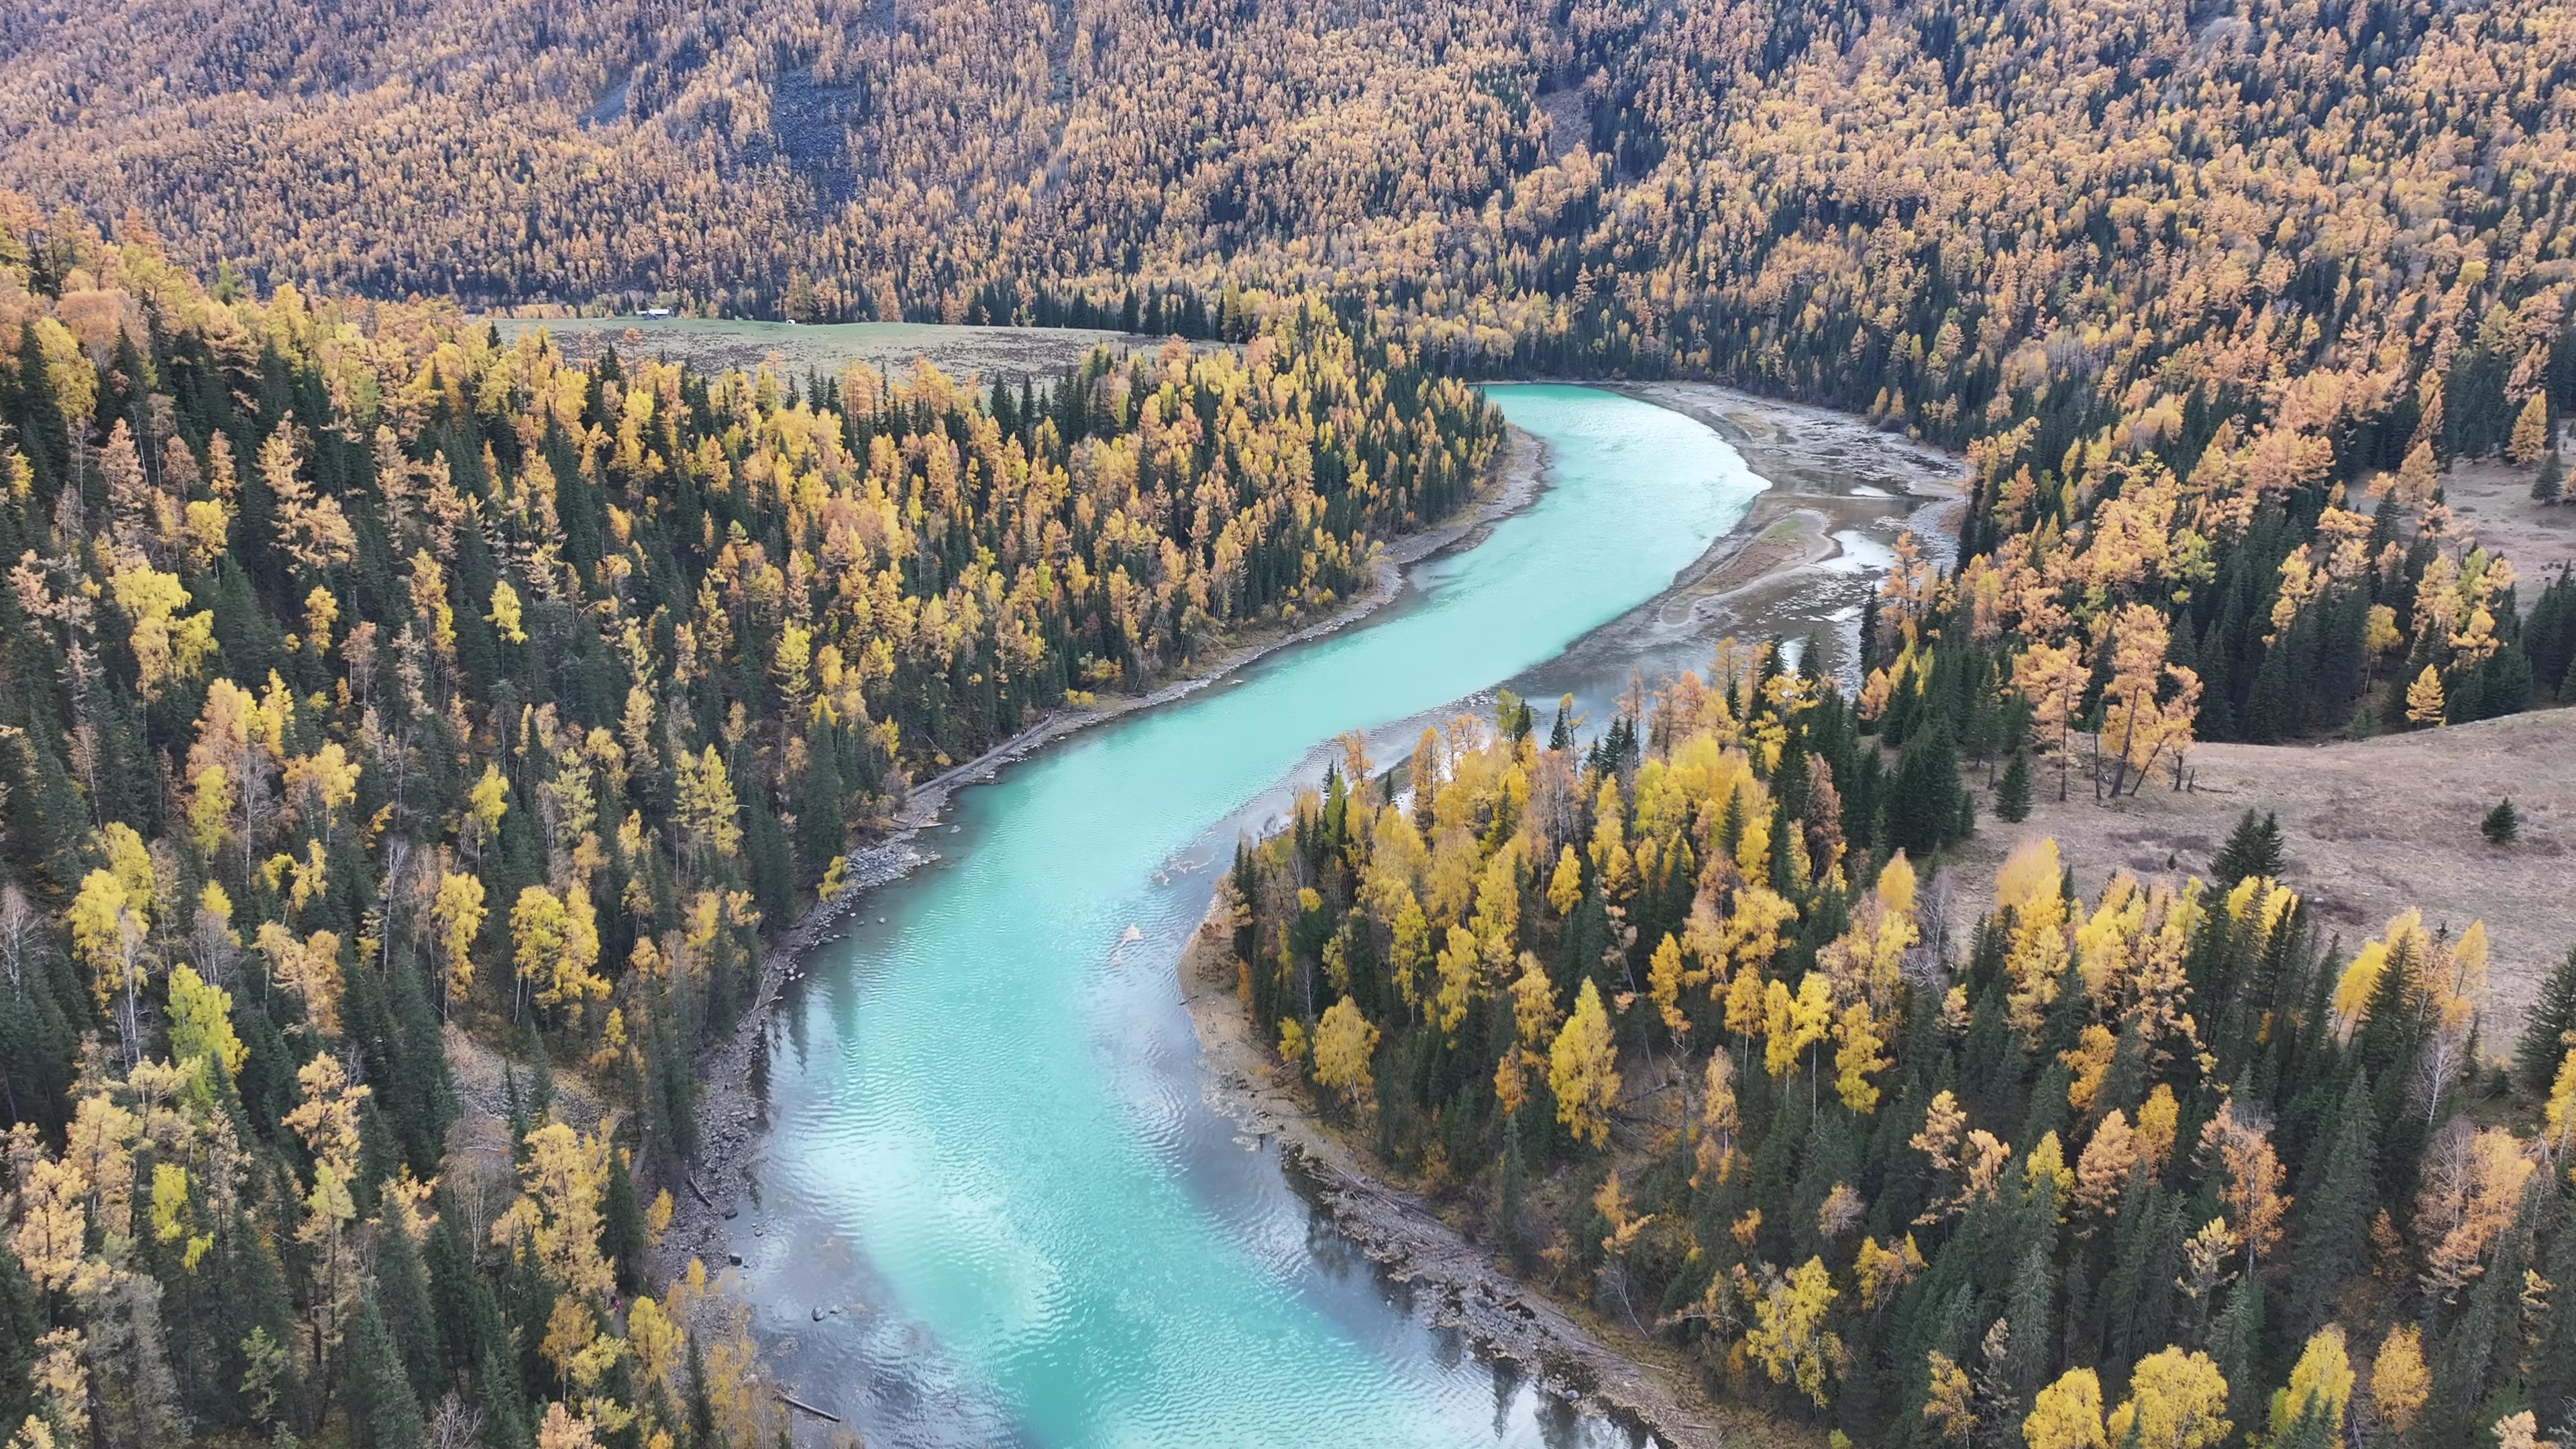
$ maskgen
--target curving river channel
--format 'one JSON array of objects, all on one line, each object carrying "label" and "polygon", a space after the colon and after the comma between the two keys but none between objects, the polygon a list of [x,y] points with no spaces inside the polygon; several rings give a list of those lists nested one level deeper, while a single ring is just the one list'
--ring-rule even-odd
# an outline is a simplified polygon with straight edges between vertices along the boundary
[{"label": "curving river channel", "polygon": [[1309,1206],[1271,1152],[1211,1107],[1174,967],[1237,834],[1281,807],[1283,787],[1321,774],[1321,743],[1346,730],[1373,730],[1378,759],[1398,756],[1424,716],[1553,657],[1589,630],[1654,596],[1734,522],[1763,485],[1714,431],[1680,414],[1597,389],[1531,385],[1493,390],[1507,416],[1546,443],[1548,490],[1477,546],[1418,566],[1402,599],[1361,626],[1281,652],[1208,689],[1062,741],[956,800],[938,861],[869,901],[863,922],[820,952],[770,1042],[768,1142],[756,1209],[735,1225],[746,1283],[787,1379],[876,1444],[1183,1445],[1440,1445],[1629,1443],[1625,1430],[1572,1412],[1431,1328]]}]

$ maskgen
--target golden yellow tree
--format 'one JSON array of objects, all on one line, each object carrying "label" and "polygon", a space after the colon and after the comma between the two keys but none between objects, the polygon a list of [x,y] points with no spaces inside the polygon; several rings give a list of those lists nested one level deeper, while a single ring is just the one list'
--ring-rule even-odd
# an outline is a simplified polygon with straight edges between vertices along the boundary
[{"label": "golden yellow tree", "polygon": [[587,889],[577,880],[559,896],[541,885],[524,887],[510,917],[519,987],[540,1011],[577,1010],[584,1002],[606,997],[610,983],[595,973],[600,947]]},{"label": "golden yellow tree", "polygon": [[2313,1413],[2339,1429],[2355,1382],[2342,1327],[2330,1323],[2307,1341],[2286,1386],[2275,1391],[2270,1402],[2270,1426],[2274,1442],[2280,1442],[2301,1417]]},{"label": "golden yellow tree", "polygon": [[2114,1445],[2135,1445],[2137,1449],[2207,1449],[2225,1439],[2233,1426],[2226,1414],[2228,1384],[2207,1354],[2168,1347],[2139,1361],[2132,1373],[2129,1396],[2109,1417],[2106,1424],[2107,1439]]},{"label": "golden yellow tree", "polygon": [[1549,1085],[1557,1100],[1558,1119],[1576,1139],[1598,1148],[1606,1144],[1610,1111],[1617,1099],[1620,1085],[1615,1044],[1595,983],[1587,977],[1580,988],[1574,1010],[1549,1049]]},{"label": "golden yellow tree", "polygon": [[1378,1029],[1366,1020],[1350,996],[1345,995],[1319,1018],[1313,1044],[1315,1080],[1321,1087],[1340,1094],[1354,1108],[1364,1103],[1374,1090],[1371,1067],[1379,1036]]},{"label": "golden yellow tree", "polygon": [[474,875],[450,871],[442,875],[430,910],[445,968],[442,974],[442,1010],[470,992],[475,972],[470,949],[487,915],[484,883]]},{"label": "golden yellow tree", "polygon": [[2438,673],[2434,666],[2428,664],[2406,690],[2407,716],[2410,722],[2420,726],[2439,726],[2446,723],[2446,699]]},{"label": "golden yellow tree", "polygon": [[2107,1449],[2103,1413],[2103,1397],[2098,1376],[2091,1368],[2075,1368],[2038,1391],[2023,1425],[2023,1436],[2028,1449]]},{"label": "golden yellow tree", "polygon": [[1793,1385],[1819,1408],[1827,1406],[1826,1378],[1841,1355],[1841,1340],[1823,1326],[1836,1294],[1821,1258],[1812,1258],[1785,1276],[1775,1274],[1753,1302],[1754,1323],[1743,1339],[1748,1354],[1775,1383]]},{"label": "golden yellow tree", "polygon": [[1868,1078],[1894,1063],[1879,1052],[1884,1043],[1876,1030],[1868,1000],[1853,1001],[1835,1027],[1837,1076],[1836,1087],[1840,1098],[1851,1111],[1865,1116],[1874,1111],[1881,1092]]},{"label": "golden yellow tree", "polygon": [[2370,1389],[2374,1414],[2391,1433],[2402,1436],[2410,1431],[2430,1397],[2431,1378],[2421,1350],[2421,1328],[2413,1323],[2392,1327],[2373,1361]]},{"label": "golden yellow tree", "polygon": [[235,1032],[230,1018],[232,994],[205,982],[195,970],[182,962],[171,970],[168,986],[171,1055],[180,1065],[220,1063],[226,1073],[238,1075],[247,1060],[248,1051]]},{"label": "golden yellow tree", "polygon": [[586,1136],[560,1122],[548,1122],[531,1130],[525,1140],[529,1155],[520,1170],[522,1189],[507,1211],[493,1222],[492,1241],[536,1258],[556,1280],[575,1293],[605,1297],[613,1286],[613,1265],[600,1253],[601,1199],[609,1176],[606,1144],[596,1136]]},{"label": "golden yellow tree", "polygon": [[140,993],[147,970],[147,905],[136,902],[117,872],[103,868],[87,872],[67,916],[75,956],[88,968],[94,999],[115,1020],[123,1045],[123,1057],[129,1066],[141,1057]]},{"label": "golden yellow tree", "polygon": [[2519,410],[2506,447],[2506,455],[2512,462],[2526,466],[2537,464],[2549,447],[2548,413],[2546,393],[2534,390]]}]

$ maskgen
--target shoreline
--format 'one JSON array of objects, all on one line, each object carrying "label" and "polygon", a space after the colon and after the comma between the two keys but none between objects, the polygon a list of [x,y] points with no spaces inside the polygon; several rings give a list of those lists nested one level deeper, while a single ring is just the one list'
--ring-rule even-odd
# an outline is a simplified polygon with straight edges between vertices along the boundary
[{"label": "shoreline", "polygon": [[1531,505],[1545,490],[1546,451],[1537,437],[1508,424],[1484,488],[1450,519],[1373,547],[1374,577],[1369,589],[1315,621],[1243,640],[1205,665],[1142,695],[1052,712],[1003,742],[912,787],[890,830],[849,854],[843,890],[809,908],[764,950],[759,991],[724,1039],[699,1057],[698,1154],[673,1185],[674,1214],[652,1256],[660,1276],[675,1279],[692,1258],[706,1262],[712,1277],[728,1268],[723,1226],[756,1191],[745,1168],[766,1128],[765,1111],[754,1089],[762,1042],[786,986],[802,978],[806,961],[874,891],[941,857],[917,839],[940,823],[956,790],[983,782],[1056,739],[1177,700],[1212,685],[1279,650],[1339,631],[1369,617],[1401,597],[1411,565],[1481,541],[1496,524]]},{"label": "shoreline", "polygon": [[[1700,1373],[1675,1346],[1591,1317],[1512,1273],[1489,1248],[1450,1223],[1417,1193],[1382,1174],[1362,1148],[1326,1122],[1249,1028],[1212,905],[1182,951],[1175,979],[1208,1075],[1208,1104],[1252,1134],[1278,1138],[1283,1162],[1307,1178],[1333,1224],[1391,1280],[1433,1290],[1425,1310],[1431,1324],[1460,1332],[1480,1355],[1518,1365],[1548,1393],[1643,1429],[1678,1449],[1730,1441],[1822,1443],[1822,1436],[1706,1390]],[[1838,489],[1777,433],[1760,434],[1746,423],[1865,424],[1704,384],[1600,384],[1604,389],[1683,413],[1713,428],[1768,485],[1734,524],[1656,595],[1570,643],[1562,657],[1635,648],[1661,637],[1708,641],[1728,619],[1749,623],[1828,595],[1855,577],[1873,588],[1884,568],[1836,571],[1831,565],[1851,551],[1833,534],[1894,521],[1925,536],[1926,554],[1947,555],[1949,539],[1930,533],[1963,498],[1957,486],[1927,476],[1956,469],[1960,459],[1916,444],[1905,450],[1928,474],[1897,491]]]},{"label": "shoreline", "polygon": [[1421,1309],[1431,1326],[1457,1331],[1480,1357],[1512,1364],[1528,1375],[1540,1392],[1644,1431],[1672,1449],[1714,1449],[1736,1435],[1780,1434],[1790,1427],[1751,1406],[1715,1399],[1673,1346],[1584,1321],[1550,1293],[1513,1275],[1488,1246],[1469,1238],[1413,1190],[1383,1178],[1339,1130],[1327,1125],[1253,1034],[1233,981],[1232,952],[1214,918],[1222,897],[1191,934],[1174,972],[1208,1078],[1208,1105],[1249,1133],[1277,1139],[1283,1165],[1306,1179],[1335,1229],[1371,1260],[1382,1279],[1429,1290]]},{"label": "shoreline", "polygon": [[[1648,1431],[1668,1446],[1716,1445],[1735,1435],[1816,1439],[1749,1406],[1711,1397],[1677,1349],[1608,1324],[1587,1323],[1543,1291],[1520,1280],[1410,1191],[1381,1179],[1278,1078],[1264,1046],[1251,1040],[1229,981],[1213,987],[1201,976],[1205,922],[1183,947],[1177,981],[1207,1075],[1208,1105],[1251,1132],[1279,1135],[1284,1163],[1308,1181],[1337,1228],[1391,1280],[1435,1289],[1424,1309],[1431,1324],[1459,1331],[1480,1355],[1519,1365],[1544,1392]],[[701,1059],[700,1154],[655,1257],[666,1273],[698,1257],[718,1276],[729,1266],[724,1225],[757,1190],[749,1169],[768,1124],[754,1090],[758,1053],[785,987],[871,891],[941,857],[916,839],[942,819],[952,795],[1062,736],[1185,697],[1279,650],[1363,621],[1402,595],[1411,565],[1475,543],[1546,490],[1547,453],[1539,439],[1514,426],[1492,465],[1490,485],[1452,520],[1375,547],[1372,587],[1329,616],[1268,638],[1248,639],[1198,671],[1144,695],[1051,715],[983,754],[915,787],[891,832],[850,856],[844,891],[807,911],[766,953],[761,991],[724,1043]],[[1572,642],[1559,658],[1681,637],[1707,642],[1724,631],[1711,617],[1755,620],[1859,577],[1873,587],[1881,568],[1833,569],[1849,550],[1833,534],[1896,520],[1921,533],[1962,496],[1956,487],[1904,485],[1902,491],[1828,486],[1811,459],[1791,450],[1777,424],[1823,424],[1886,439],[1859,421],[1705,384],[1588,384],[1688,415],[1717,431],[1766,485],[1737,521],[1656,595]],[[1957,468],[1957,458],[1911,444],[1922,470]],[[1926,552],[1947,549],[1935,534]]]},{"label": "shoreline", "polygon": [[[1691,417],[1718,432],[1770,486],[1754,498],[1737,524],[1655,598],[1577,641],[1568,653],[1608,640],[1640,641],[1677,635],[1737,633],[1740,638],[1791,637],[1788,629],[1763,628],[1815,602],[1802,596],[1831,594],[1826,579],[1858,580],[1869,593],[1885,572],[1885,564],[1856,556],[1843,537],[1892,524],[1913,535],[1926,557],[1948,565],[1955,550],[1956,512],[1966,501],[1956,479],[1965,459],[1879,429],[1853,416],[1766,398],[1714,384],[1686,382],[1612,382],[1601,387]],[[1855,483],[1839,449],[1877,451],[1879,467],[1912,469],[1910,478],[1873,471],[1874,483]],[[1785,435],[1787,427],[1826,434],[1802,450]],[[1846,671],[1846,688],[1859,686],[1856,668]]]}]

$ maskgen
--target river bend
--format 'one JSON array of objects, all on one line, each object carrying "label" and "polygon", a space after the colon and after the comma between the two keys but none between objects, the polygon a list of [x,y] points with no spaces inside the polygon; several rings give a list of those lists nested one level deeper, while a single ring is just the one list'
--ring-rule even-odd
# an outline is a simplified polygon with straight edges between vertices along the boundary
[{"label": "river bend", "polygon": [[1462,1446],[1626,1442],[1433,1332],[1300,1197],[1271,1152],[1212,1109],[1175,978],[1176,960],[1237,834],[1282,807],[1284,788],[1321,774],[1324,742],[1349,729],[1372,730],[1378,759],[1398,756],[1424,716],[1551,658],[1592,628],[1653,597],[1736,520],[1762,484],[1704,423],[1603,390],[1516,385],[1492,396],[1548,449],[1547,491],[1476,546],[1417,566],[1401,600],[1361,625],[1281,652],[1210,688],[1061,741],[958,799],[933,842],[945,858],[880,893],[845,937],[822,948],[773,1028],[760,1204],[734,1226],[759,1324],[799,1394],[842,1414],[873,1444]]}]

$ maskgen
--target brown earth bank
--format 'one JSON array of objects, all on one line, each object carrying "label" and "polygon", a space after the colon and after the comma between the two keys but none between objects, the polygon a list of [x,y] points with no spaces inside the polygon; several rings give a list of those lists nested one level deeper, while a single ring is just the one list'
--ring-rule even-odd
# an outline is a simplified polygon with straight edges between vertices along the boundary
[{"label": "brown earth bank", "polygon": [[719,1273],[726,1265],[723,1225],[757,1189],[753,1168],[765,1126],[760,1097],[760,1051],[784,987],[802,975],[807,960],[863,903],[872,891],[939,857],[918,838],[937,824],[956,789],[989,780],[998,770],[1063,735],[1181,698],[1281,648],[1340,630],[1374,613],[1401,594],[1406,566],[1445,551],[1479,542],[1495,523],[1529,505],[1544,487],[1543,446],[1529,434],[1512,427],[1492,464],[1483,491],[1451,519],[1377,547],[1375,579],[1367,592],[1318,620],[1292,621],[1240,636],[1235,647],[1149,693],[1055,712],[985,753],[912,787],[896,820],[880,838],[849,853],[845,888],[806,912],[767,949],[759,992],[734,1029],[704,1055],[699,1066],[699,1155],[674,1191],[674,1216],[657,1249],[657,1268],[666,1275],[679,1273],[695,1257]]},{"label": "brown earth bank", "polygon": [[1769,487],[1754,499],[1743,519],[1657,599],[1605,627],[1604,638],[1634,645],[1659,640],[1700,649],[1729,634],[1741,639],[1816,637],[1828,650],[1827,666],[1857,688],[1857,636],[1861,604],[1874,592],[1900,536],[1910,534],[1923,555],[1946,565],[1953,560],[1959,510],[1964,504],[1964,464],[1956,456],[1872,426],[1860,419],[1700,382],[1616,383],[1615,391],[1698,419],[1725,438]]},{"label": "brown earth bank", "polygon": [[[1989,795],[1975,836],[1950,851],[1942,873],[1958,881],[1949,925],[1955,939],[1983,908],[1996,866],[2023,840],[2052,835],[2088,898],[2115,871],[2172,880],[2206,871],[2243,811],[2275,812],[2285,836],[2286,877],[2347,955],[2409,907],[2421,907],[2427,927],[2460,931],[2482,919],[2490,937],[2490,1016],[2483,1033],[2488,1052],[2505,1051],[2548,969],[2576,944],[2576,891],[2569,888],[2570,852],[2576,849],[2576,710],[2560,708],[2365,740],[2314,745],[2206,744],[2191,749],[2185,769],[2192,788],[2176,792],[2164,771],[2135,795],[2097,803],[2079,763],[2060,803],[2055,771],[2034,761],[2032,814],[2018,826],[1992,818]],[[2510,847],[2489,844],[2478,828],[2487,811],[2509,796],[2521,817],[2520,839]]]}]

